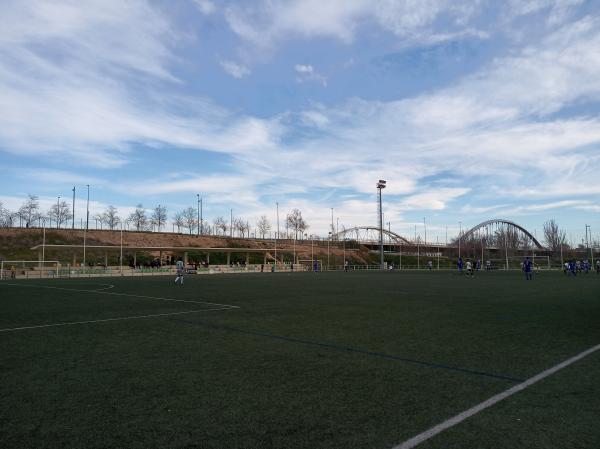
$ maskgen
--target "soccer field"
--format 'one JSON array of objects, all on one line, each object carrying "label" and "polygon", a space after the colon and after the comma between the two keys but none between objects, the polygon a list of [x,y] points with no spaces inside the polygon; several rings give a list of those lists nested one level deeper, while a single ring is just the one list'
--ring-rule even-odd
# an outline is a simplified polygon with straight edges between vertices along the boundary
[{"label": "soccer field", "polygon": [[[0,444],[1,448],[392,448],[600,343],[600,276],[593,274],[569,278],[555,272],[540,273],[530,282],[517,272],[482,273],[472,279],[448,272],[333,272],[329,273],[281,273],[187,276],[183,286],[174,286],[172,277],[84,279],[0,282]],[[421,448],[600,448],[600,351],[595,351],[415,446]]]}]

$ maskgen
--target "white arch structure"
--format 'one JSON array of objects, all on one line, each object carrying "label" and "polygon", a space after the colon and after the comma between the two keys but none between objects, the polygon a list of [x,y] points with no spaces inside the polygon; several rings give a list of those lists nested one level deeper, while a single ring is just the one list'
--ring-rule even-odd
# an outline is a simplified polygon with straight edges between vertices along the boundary
[{"label": "white arch structure", "polygon": [[515,228],[521,232],[531,240],[535,244],[538,249],[545,249],[536,238],[528,231],[524,228],[518,224],[512,221],[504,219],[492,219],[483,222],[475,226],[467,231],[461,235],[461,239],[464,239],[473,236],[475,232],[482,228],[493,225],[506,225]]}]

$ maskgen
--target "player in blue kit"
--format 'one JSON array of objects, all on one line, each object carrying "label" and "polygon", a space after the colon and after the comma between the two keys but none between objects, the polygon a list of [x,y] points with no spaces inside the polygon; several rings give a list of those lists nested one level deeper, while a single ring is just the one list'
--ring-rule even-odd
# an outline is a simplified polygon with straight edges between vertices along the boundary
[{"label": "player in blue kit", "polygon": [[530,260],[528,256],[523,263],[523,268],[522,268],[525,273],[526,277],[526,280],[532,280],[533,262]]}]

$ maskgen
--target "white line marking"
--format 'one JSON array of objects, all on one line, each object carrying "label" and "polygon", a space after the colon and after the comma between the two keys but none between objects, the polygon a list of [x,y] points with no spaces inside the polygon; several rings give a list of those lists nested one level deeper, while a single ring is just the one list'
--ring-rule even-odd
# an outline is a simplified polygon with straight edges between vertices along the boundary
[{"label": "white line marking", "polygon": [[[5,283],[1,285],[8,285],[21,287],[40,288],[52,289],[70,291],[90,293],[95,293],[109,295],[132,297],[137,298],[152,299],[165,301],[178,302],[201,304],[219,306],[233,308],[240,308],[239,306],[201,301],[167,298],[123,293],[100,291],[104,289],[96,290],[90,290],[61,287],[34,285],[11,283]],[[100,284],[103,285],[110,285],[108,284]]]},{"label": "white line marking", "polygon": [[410,449],[447,429],[456,425],[468,418],[493,405],[549,376],[595,352],[600,350],[600,344],[599,344],[546,370],[509,389],[504,391],[457,415],[396,446],[392,449]]},{"label": "white line marking", "polygon": [[230,307],[222,307],[224,308],[204,309],[187,311],[167,313],[156,314],[136,316],[122,317],[104,319],[73,322],[56,323],[41,325],[28,326],[13,328],[0,329],[0,332],[8,332],[26,330],[43,328],[65,326],[87,324],[115,321],[138,319],[158,317],[177,315],[223,310],[230,310]]},{"label": "white line marking", "polygon": [[99,292],[98,291],[111,289],[115,287],[114,285],[110,284],[98,284],[105,287],[101,288],[92,290],[97,292]]}]

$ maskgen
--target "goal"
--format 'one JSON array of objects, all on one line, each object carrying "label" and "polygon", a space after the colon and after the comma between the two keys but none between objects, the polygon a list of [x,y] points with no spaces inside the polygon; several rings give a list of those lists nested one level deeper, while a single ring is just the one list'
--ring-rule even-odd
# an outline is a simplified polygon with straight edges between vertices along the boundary
[{"label": "goal", "polygon": [[[303,271],[313,271],[314,267],[314,265],[313,267],[314,261],[309,259],[304,259],[306,260],[298,260],[298,264],[302,265]],[[318,259],[317,262],[318,267],[318,271],[323,271],[323,267],[324,267],[322,259]]]},{"label": "goal", "polygon": [[0,280],[16,279],[43,278],[53,278],[60,275],[60,261],[48,261],[14,260],[0,260]]},{"label": "goal", "polygon": [[491,270],[504,270],[508,267],[509,270],[518,269],[522,269],[522,262],[528,257],[533,263],[534,270],[544,270],[551,269],[550,257],[538,255],[534,256],[510,256],[506,258],[486,259],[482,262],[481,270],[486,270],[488,259],[491,263]]}]

